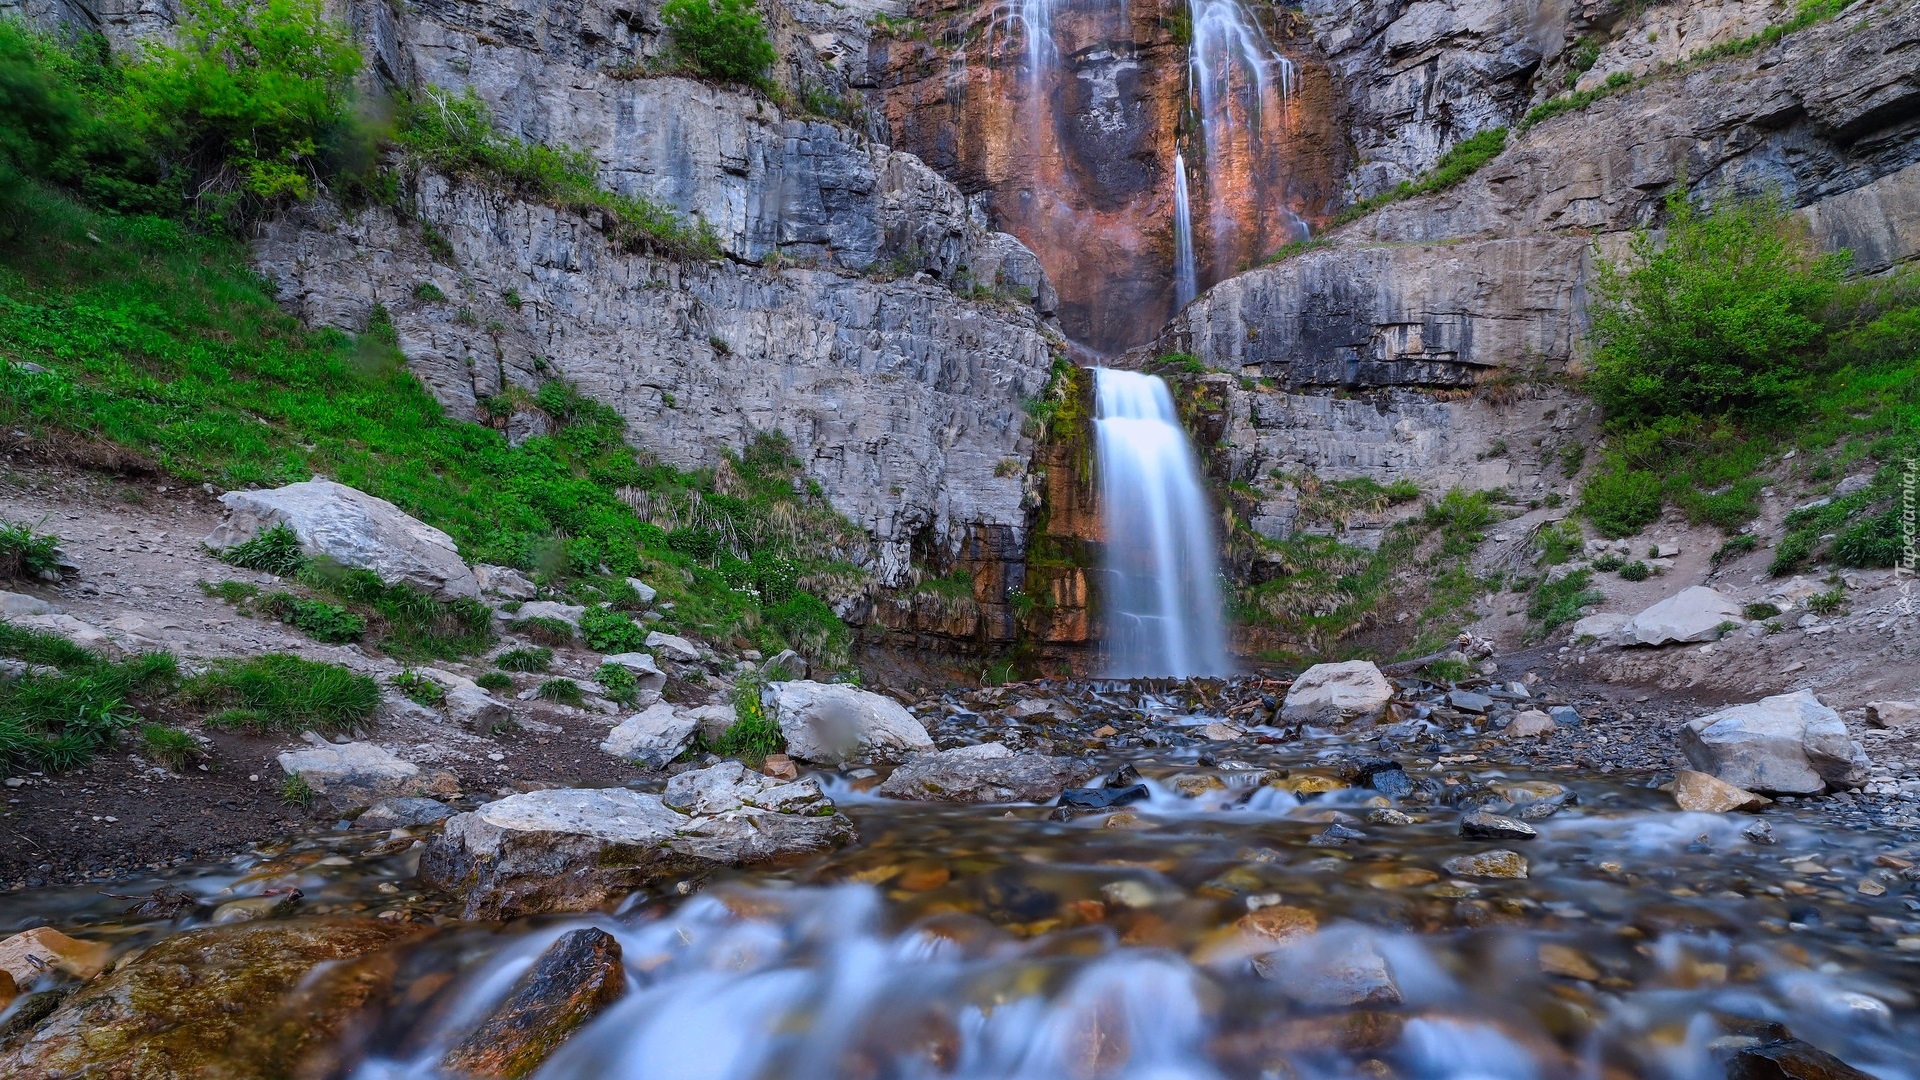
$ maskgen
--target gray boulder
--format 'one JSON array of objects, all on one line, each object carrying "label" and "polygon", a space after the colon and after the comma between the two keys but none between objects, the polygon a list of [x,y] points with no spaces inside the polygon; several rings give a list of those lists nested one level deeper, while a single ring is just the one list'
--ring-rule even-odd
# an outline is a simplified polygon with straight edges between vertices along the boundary
[{"label": "gray boulder", "polygon": [[723,704],[712,704],[684,710],[682,714],[696,722],[699,736],[711,744],[717,742],[738,720],[737,713],[733,705]]},{"label": "gray boulder", "polygon": [[762,701],[768,715],[779,725],[789,755],[801,760],[834,765],[899,761],[911,753],[932,751],[936,748],[925,727],[901,705],[887,697],[844,684],[825,684],[809,681],[772,682],[762,690]]},{"label": "gray boulder", "polygon": [[1693,586],[1661,601],[1638,613],[1617,632],[1622,645],[1655,645],[1712,641],[1720,636],[1722,625],[1729,622],[1736,624],[1744,623],[1741,605],[1706,586]]},{"label": "gray boulder", "polygon": [[5,591],[0,591],[0,617],[34,616],[54,613],[55,608],[46,601],[30,595]]},{"label": "gray boulder", "polygon": [[814,780],[784,782],[752,772],[734,761],[674,777],[663,796],[623,789],[549,789],[514,795],[452,818],[424,850],[419,874],[426,883],[460,895],[464,919],[499,919],[543,912],[587,910],[664,879],[703,874],[719,867],[756,863],[830,848],[857,839],[851,822],[837,812]]},{"label": "gray boulder", "polygon": [[1863,747],[1851,739],[1838,714],[1818,701],[1810,691],[1798,691],[1724,709],[1689,722],[1679,733],[1679,745],[1694,768],[1738,788],[1763,794],[1816,794],[1832,788],[1856,787],[1869,776],[1869,764]]},{"label": "gray boulder", "polygon": [[443,796],[457,793],[457,784],[449,773],[426,773],[416,765],[371,742],[321,745],[309,750],[281,752],[276,761],[289,776],[299,777],[332,807],[341,810],[366,807],[392,797]]},{"label": "gray boulder", "polygon": [[603,751],[626,760],[640,762],[656,768],[671,762],[683,752],[700,726],[696,719],[678,712],[671,704],[661,701],[629,717],[614,728],[599,746]]},{"label": "gray boulder", "polygon": [[626,583],[635,591],[639,603],[643,606],[652,604],[657,595],[657,590],[640,579],[632,577],[626,577]]},{"label": "gray boulder", "polygon": [[907,800],[976,803],[1013,802],[1047,802],[1059,796],[1063,789],[1083,783],[1100,771],[1090,763],[1072,758],[1015,753],[1000,743],[987,743],[915,756],[894,771],[878,789],[882,796]]},{"label": "gray boulder", "polygon": [[1569,640],[1577,642],[1590,637],[1602,644],[1612,644],[1616,642],[1621,631],[1632,619],[1628,616],[1617,613],[1599,613],[1584,617],[1574,622],[1569,632]]},{"label": "gray boulder", "polygon": [[423,668],[418,671],[446,689],[443,704],[448,716],[470,730],[485,735],[513,727],[516,722],[510,706],[496,699],[472,680],[452,672],[436,668]]},{"label": "gray boulder", "polygon": [[1392,698],[1392,687],[1376,665],[1367,661],[1314,664],[1295,680],[1283,703],[1282,720],[1289,723],[1329,723],[1378,714]]},{"label": "gray boulder", "polygon": [[691,642],[684,638],[658,631],[651,631],[644,640],[646,648],[673,661],[684,663],[697,662],[701,656],[699,649]]},{"label": "gray boulder", "polygon": [[1873,725],[1883,728],[1904,728],[1920,726],[1920,702],[1908,701],[1881,701],[1868,703],[1865,708],[1867,720]]},{"label": "gray boulder", "polygon": [[264,491],[233,491],[220,497],[230,512],[225,522],[206,538],[205,545],[216,552],[231,548],[278,524],[289,525],[308,554],[328,557],[341,565],[371,571],[387,582],[401,582],[445,598],[477,598],[480,591],[478,580],[462,559],[450,536],[408,515],[390,502],[324,478]]},{"label": "gray boulder", "polygon": [[475,564],[472,569],[482,592],[508,600],[531,601],[538,595],[534,584],[516,569],[486,564]]},{"label": "gray boulder", "polygon": [[522,604],[514,612],[499,612],[496,617],[513,622],[537,618],[555,620],[565,623],[577,630],[579,623],[585,612],[584,606],[567,604],[551,601],[535,601]]},{"label": "gray boulder", "polygon": [[785,649],[766,660],[760,670],[762,676],[771,679],[795,678],[804,679],[810,675],[811,669],[807,660],[792,649]]}]

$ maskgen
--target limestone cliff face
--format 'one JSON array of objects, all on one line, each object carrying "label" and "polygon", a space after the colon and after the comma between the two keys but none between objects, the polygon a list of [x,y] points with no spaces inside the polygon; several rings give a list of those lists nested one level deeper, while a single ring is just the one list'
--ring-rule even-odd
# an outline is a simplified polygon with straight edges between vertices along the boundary
[{"label": "limestone cliff face", "polygon": [[[1852,249],[1857,269],[1871,271],[1920,256],[1920,8],[1885,0],[1856,5],[1838,19],[1800,31],[1752,54],[1653,78],[1516,135],[1506,152],[1451,191],[1394,204],[1327,236],[1328,245],[1219,284],[1174,320],[1155,347],[1193,353],[1212,367],[1271,380],[1272,388],[1249,394],[1231,386],[1235,420],[1223,479],[1256,480],[1276,468],[1333,478],[1416,479],[1433,491],[1459,482],[1540,496],[1557,476],[1540,461],[1579,424],[1579,399],[1563,390],[1528,393],[1525,407],[1492,405],[1488,394],[1468,392],[1496,376],[1553,375],[1579,367],[1593,252],[1618,249],[1630,229],[1656,219],[1663,198],[1683,178],[1697,200],[1778,191],[1825,246]],[[1277,490],[1251,511],[1259,531],[1283,538],[1292,526],[1291,495]],[[1639,22],[1624,27],[1599,59],[1637,55],[1648,35]],[[1696,4],[1652,9],[1642,16],[1681,24]],[[1488,77],[1470,101],[1498,102],[1508,84]],[[1516,448],[1514,456],[1485,457],[1496,440]],[[1478,8],[1448,8],[1456,18]]]},{"label": "limestone cliff face", "polygon": [[1175,215],[1173,166],[1177,149],[1188,152],[1201,286],[1230,276],[1297,236],[1301,222],[1320,222],[1331,213],[1344,161],[1331,80],[1293,19],[1283,18],[1264,29],[1295,68],[1284,102],[1273,96],[1268,113],[1222,137],[1223,164],[1210,174],[1191,110],[1187,50],[1174,31],[1187,23],[1185,0],[1122,4],[1077,0],[1038,0],[1022,5],[980,3],[975,0],[923,0],[910,8],[911,20],[871,41],[876,106],[893,144],[912,151],[979,199],[996,226],[1015,234],[1038,253],[1061,295],[1060,319],[1068,336],[1099,351],[1117,351],[1148,339],[1175,308]]}]

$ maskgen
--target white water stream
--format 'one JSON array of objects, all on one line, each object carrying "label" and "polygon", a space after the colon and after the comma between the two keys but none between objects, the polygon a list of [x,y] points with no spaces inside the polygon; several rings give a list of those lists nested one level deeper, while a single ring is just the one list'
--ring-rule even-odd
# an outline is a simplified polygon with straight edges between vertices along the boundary
[{"label": "white water stream", "polygon": [[1210,509],[1200,484],[1196,462],[1165,383],[1159,377],[1096,367],[1096,467],[1102,507],[1106,556],[1099,595],[1103,604],[1107,674],[1117,677],[1180,677],[1220,675],[1230,673]]}]

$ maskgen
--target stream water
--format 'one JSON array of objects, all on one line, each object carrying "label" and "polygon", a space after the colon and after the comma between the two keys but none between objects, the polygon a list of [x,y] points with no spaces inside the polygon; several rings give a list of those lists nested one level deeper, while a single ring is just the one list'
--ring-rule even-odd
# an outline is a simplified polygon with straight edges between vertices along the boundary
[{"label": "stream water", "polygon": [[[606,929],[623,946],[629,993],[574,1036],[536,1075],[552,1078],[1036,1078],[1397,1077],[1413,1080],[1725,1077],[1719,1057],[1771,1022],[1884,1080],[1920,1077],[1920,935],[1913,886],[1882,866],[1909,842],[1770,811],[1771,838],[1755,839],[1752,816],[1677,813],[1645,776],[1525,772],[1443,741],[1398,756],[1426,789],[1470,782],[1522,799],[1561,789],[1535,840],[1501,843],[1461,839],[1457,808],[1343,782],[1358,747],[1351,737],[1256,728],[1228,746],[1179,737],[1214,717],[1178,715],[1149,698],[1104,718],[1177,744],[1127,754],[1149,797],[1124,809],[1060,821],[1043,805],[916,805],[868,795],[873,779],[823,778],[862,833],[861,844],[780,869],[729,873],[688,896],[671,887],[633,897],[615,913],[487,926],[453,922],[410,880],[416,855],[360,855],[386,834],[336,833],[170,881],[214,900],[297,886],[308,912],[388,910],[443,925],[413,956],[357,1078],[434,1078],[441,1053],[478,1021],[557,935],[586,924]],[[86,891],[0,898],[0,922],[51,919],[136,944],[192,924],[125,923],[120,901]],[[1514,848],[1526,862],[1525,878],[1473,877],[1451,860]]]}]

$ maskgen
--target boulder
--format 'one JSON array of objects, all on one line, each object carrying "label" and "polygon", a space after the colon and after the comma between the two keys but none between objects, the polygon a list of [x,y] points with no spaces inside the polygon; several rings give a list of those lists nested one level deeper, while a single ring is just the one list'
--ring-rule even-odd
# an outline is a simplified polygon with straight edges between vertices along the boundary
[{"label": "boulder", "polygon": [[367,1009],[384,1003],[399,963],[394,947],[424,933],[415,925],[376,919],[329,918],[249,921],[189,930],[157,941],[104,976],[80,987],[20,1045],[0,1057],[0,1076],[102,1078],[325,1076],[343,1073],[353,1062],[343,1059],[343,1034],[358,1022],[371,1022]]},{"label": "boulder", "polygon": [[470,730],[485,735],[510,728],[516,723],[511,709],[466,677],[439,668],[421,668],[418,672],[446,689],[442,704],[449,717]]},{"label": "boulder", "polygon": [[1035,754],[1016,754],[1001,743],[986,743],[916,756],[895,770],[879,788],[880,795],[906,800],[975,803],[1020,802],[1050,802],[1071,785],[1086,782],[1099,770],[1084,760]]},{"label": "boulder", "polygon": [[605,656],[603,663],[615,664],[630,670],[634,675],[640,691],[640,705],[651,705],[663,691],[668,676],[659,668],[650,654],[642,652],[626,652]]},{"label": "boulder", "polygon": [[590,927],[566,932],[542,953],[531,969],[516,982],[502,1002],[442,1059],[442,1068],[455,1076],[512,1080],[532,1074],[568,1036],[626,993],[626,980],[620,943],[604,930]]},{"label": "boulder", "polygon": [[1868,703],[1865,708],[1868,722],[1880,728],[1902,728],[1920,726],[1920,702],[1908,701],[1883,701]]},{"label": "boulder", "polygon": [[510,622],[518,622],[537,618],[562,622],[577,630],[580,622],[585,613],[585,607],[552,601],[533,601],[521,605],[514,611],[497,613],[499,617]]},{"label": "boulder", "polygon": [[1744,623],[1741,605],[1706,586],[1693,586],[1663,600],[1636,614],[1618,632],[1619,640],[1626,645],[1654,645],[1711,641],[1719,638],[1724,623]]},{"label": "boulder", "polygon": [[807,680],[769,683],[761,693],[767,715],[777,723],[792,758],[831,765],[899,761],[909,753],[934,751],[935,747],[924,726],[900,704],[887,697],[844,684],[824,684]]},{"label": "boulder", "polygon": [[335,809],[344,810],[368,806],[387,798],[411,796],[446,796],[457,792],[457,785],[449,774],[425,774],[417,765],[402,760],[384,748],[371,743],[357,742],[336,745],[330,744],[307,750],[282,752],[276,760],[287,775],[300,777]]},{"label": "boulder", "polygon": [[1874,1075],[1855,1068],[1804,1040],[1788,1037],[1769,1040],[1737,1050],[1726,1064],[1726,1080],[1874,1080]]},{"label": "boulder", "polygon": [[644,643],[647,649],[672,661],[683,663],[697,662],[701,657],[700,649],[687,639],[659,631],[650,631],[647,636]]},{"label": "boulder", "polygon": [[1723,813],[1740,810],[1756,810],[1770,804],[1771,800],[1728,783],[1708,774],[1693,770],[1680,770],[1669,788],[1681,810],[1695,812]]},{"label": "boulder", "polygon": [[0,942],[0,972],[10,977],[10,985],[26,987],[47,973],[57,971],[78,979],[90,979],[104,968],[112,949],[107,943],[78,940],[49,927],[36,927],[11,936]]},{"label": "boulder", "polygon": [[1816,794],[1833,787],[1855,787],[1868,777],[1868,761],[1862,747],[1851,739],[1837,713],[1819,702],[1810,691],[1798,691],[1732,707],[1692,720],[1679,733],[1679,746],[1696,769],[1736,787],[1761,794]]},{"label": "boulder", "polygon": [[600,746],[603,751],[626,760],[639,762],[658,768],[672,761],[682,753],[698,729],[698,720],[677,711],[670,703],[661,701],[629,717],[614,728]]},{"label": "boulder", "polygon": [[1392,698],[1392,687],[1374,663],[1356,660],[1342,663],[1324,663],[1311,666],[1295,680],[1283,703],[1281,718],[1288,723],[1328,723],[1378,714]]},{"label": "boulder", "polygon": [[1629,616],[1617,613],[1599,613],[1584,617],[1574,622],[1569,632],[1569,640],[1575,642],[1590,638],[1603,644],[1610,644],[1615,642],[1620,632],[1631,620]]},{"label": "boulder", "polygon": [[639,605],[644,606],[652,604],[657,595],[657,590],[640,579],[633,577],[626,577],[625,582],[635,591]]},{"label": "boulder", "polygon": [[54,613],[54,607],[46,601],[30,595],[0,590],[0,617],[12,618],[22,616],[42,615]]},{"label": "boulder", "polygon": [[476,564],[471,568],[482,593],[507,600],[528,601],[536,599],[537,591],[533,583],[515,569],[487,564]]},{"label": "boulder", "polygon": [[674,776],[663,796],[623,789],[547,789],[511,796],[451,818],[423,852],[419,874],[426,883],[459,894],[464,919],[502,919],[543,912],[588,910],[663,879],[703,874],[718,867],[756,863],[838,846],[857,838],[851,823],[835,809],[812,778],[788,782],[754,773],[734,761]]},{"label": "boulder", "polygon": [[311,555],[325,556],[342,565],[375,573],[384,581],[404,583],[435,595],[451,598],[478,598],[480,591],[479,581],[463,560],[449,535],[408,515],[391,503],[330,480],[318,478],[270,490],[228,492],[220,498],[229,511],[227,519],[204,540],[207,547],[217,552],[231,548],[276,525],[288,525],[298,537],[303,550]]},{"label": "boulder", "polygon": [[695,721],[699,736],[709,744],[717,743],[738,720],[737,712],[731,704],[711,704],[684,710],[683,715]]},{"label": "boulder", "polygon": [[353,820],[356,829],[387,830],[428,825],[444,820],[453,814],[452,808],[437,799],[418,797],[382,799]]},{"label": "boulder", "polygon": [[810,665],[807,660],[792,649],[785,649],[771,657],[762,665],[760,672],[763,677],[770,680],[793,679],[806,679],[810,674]]},{"label": "boulder", "polygon": [[1507,738],[1533,738],[1553,734],[1558,728],[1552,716],[1542,710],[1530,709],[1517,713],[1504,731]]}]

